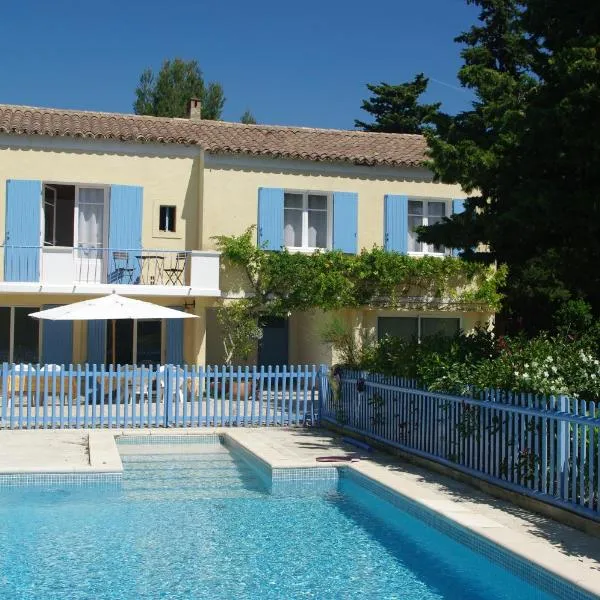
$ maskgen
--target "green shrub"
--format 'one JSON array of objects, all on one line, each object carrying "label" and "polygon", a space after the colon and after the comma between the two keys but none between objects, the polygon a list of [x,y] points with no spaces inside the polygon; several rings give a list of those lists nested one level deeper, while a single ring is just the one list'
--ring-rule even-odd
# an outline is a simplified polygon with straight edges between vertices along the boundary
[{"label": "green shrub", "polygon": [[597,323],[580,336],[541,334],[531,340],[521,335],[513,338],[497,337],[483,329],[467,334],[461,333],[453,337],[431,337],[418,342],[388,337],[362,348],[351,366],[373,372],[416,379],[422,387],[434,391],[463,395],[467,395],[474,391],[493,388],[516,392],[555,395],[564,394],[577,398],[600,400],[600,361],[598,353]]}]

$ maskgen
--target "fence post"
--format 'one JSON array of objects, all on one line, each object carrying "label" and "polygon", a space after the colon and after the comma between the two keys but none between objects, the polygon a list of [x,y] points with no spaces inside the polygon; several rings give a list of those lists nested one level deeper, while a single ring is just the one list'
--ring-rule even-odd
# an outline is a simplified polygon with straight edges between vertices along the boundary
[{"label": "fence post", "polygon": [[169,423],[170,415],[171,389],[170,366],[166,366],[162,373],[163,377],[163,399],[164,427],[167,428],[171,425]]},{"label": "fence post", "polygon": [[[565,499],[568,494],[569,467],[568,463],[570,442],[569,427],[569,423],[564,420],[559,420],[557,426],[557,476],[559,484],[558,487],[561,498]],[[559,395],[558,411],[562,413],[568,413],[569,400],[565,395]]]},{"label": "fence post", "polygon": [[[317,423],[320,427],[321,421],[323,409],[323,401],[324,395],[328,393],[327,378],[327,365],[321,364],[319,368],[319,380],[318,403],[318,408]],[[313,406],[314,408],[314,401]]]},{"label": "fence post", "polygon": [[[9,398],[13,391],[14,385],[12,389],[10,386],[9,375],[9,366],[5,361],[2,365],[2,412],[1,419],[3,427],[6,427],[7,413],[9,401],[11,404],[12,409],[12,402]],[[28,415],[31,410],[31,408],[28,408]]]}]

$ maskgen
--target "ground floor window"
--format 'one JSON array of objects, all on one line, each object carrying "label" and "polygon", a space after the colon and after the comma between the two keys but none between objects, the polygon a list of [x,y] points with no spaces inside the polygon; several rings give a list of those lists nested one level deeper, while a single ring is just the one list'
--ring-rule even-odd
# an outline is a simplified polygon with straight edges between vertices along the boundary
[{"label": "ground floor window", "polygon": [[29,317],[30,313],[39,311],[39,307],[0,307],[0,361],[14,363],[38,363],[40,354],[40,322],[36,319]]},{"label": "ground floor window", "polygon": [[161,363],[162,331],[162,324],[160,320],[148,320],[146,321],[138,321],[137,326],[137,360],[134,362],[139,365],[155,365]]},{"label": "ground floor window", "polygon": [[[162,322],[158,320],[140,320],[136,322],[132,320],[116,320],[115,325],[115,357],[114,364],[127,365],[156,365],[161,364],[162,348]],[[113,346],[112,340],[113,332],[112,322],[108,322],[106,339],[107,343],[106,348],[107,364],[113,364],[112,350]]]},{"label": "ground floor window", "polygon": [[460,330],[460,319],[452,317],[419,317],[379,317],[378,322],[377,331],[378,339],[381,339],[387,335],[393,337],[398,337],[402,339],[409,340],[415,339],[419,340],[436,335],[442,335],[448,337],[455,335]]}]

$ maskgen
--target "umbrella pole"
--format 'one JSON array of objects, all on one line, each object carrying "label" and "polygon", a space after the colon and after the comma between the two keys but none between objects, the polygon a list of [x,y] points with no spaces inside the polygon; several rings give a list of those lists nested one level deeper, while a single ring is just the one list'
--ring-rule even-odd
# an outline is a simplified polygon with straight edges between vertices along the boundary
[{"label": "umbrella pole", "polygon": [[114,367],[116,363],[116,338],[115,340],[116,332],[116,320],[112,318],[112,363]]}]

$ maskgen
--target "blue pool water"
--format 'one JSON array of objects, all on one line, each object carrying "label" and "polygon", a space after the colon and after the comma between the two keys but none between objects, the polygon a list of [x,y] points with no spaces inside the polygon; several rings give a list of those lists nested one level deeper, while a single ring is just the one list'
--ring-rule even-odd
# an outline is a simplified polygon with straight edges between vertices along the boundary
[{"label": "blue pool water", "polygon": [[546,599],[546,594],[381,499],[350,479],[342,479],[329,490],[271,494],[256,470],[221,446],[178,448],[164,454],[160,446],[122,447],[125,475],[120,488],[58,486],[50,490],[33,487],[0,489],[0,599],[95,600],[236,598],[259,599],[441,599]]}]

